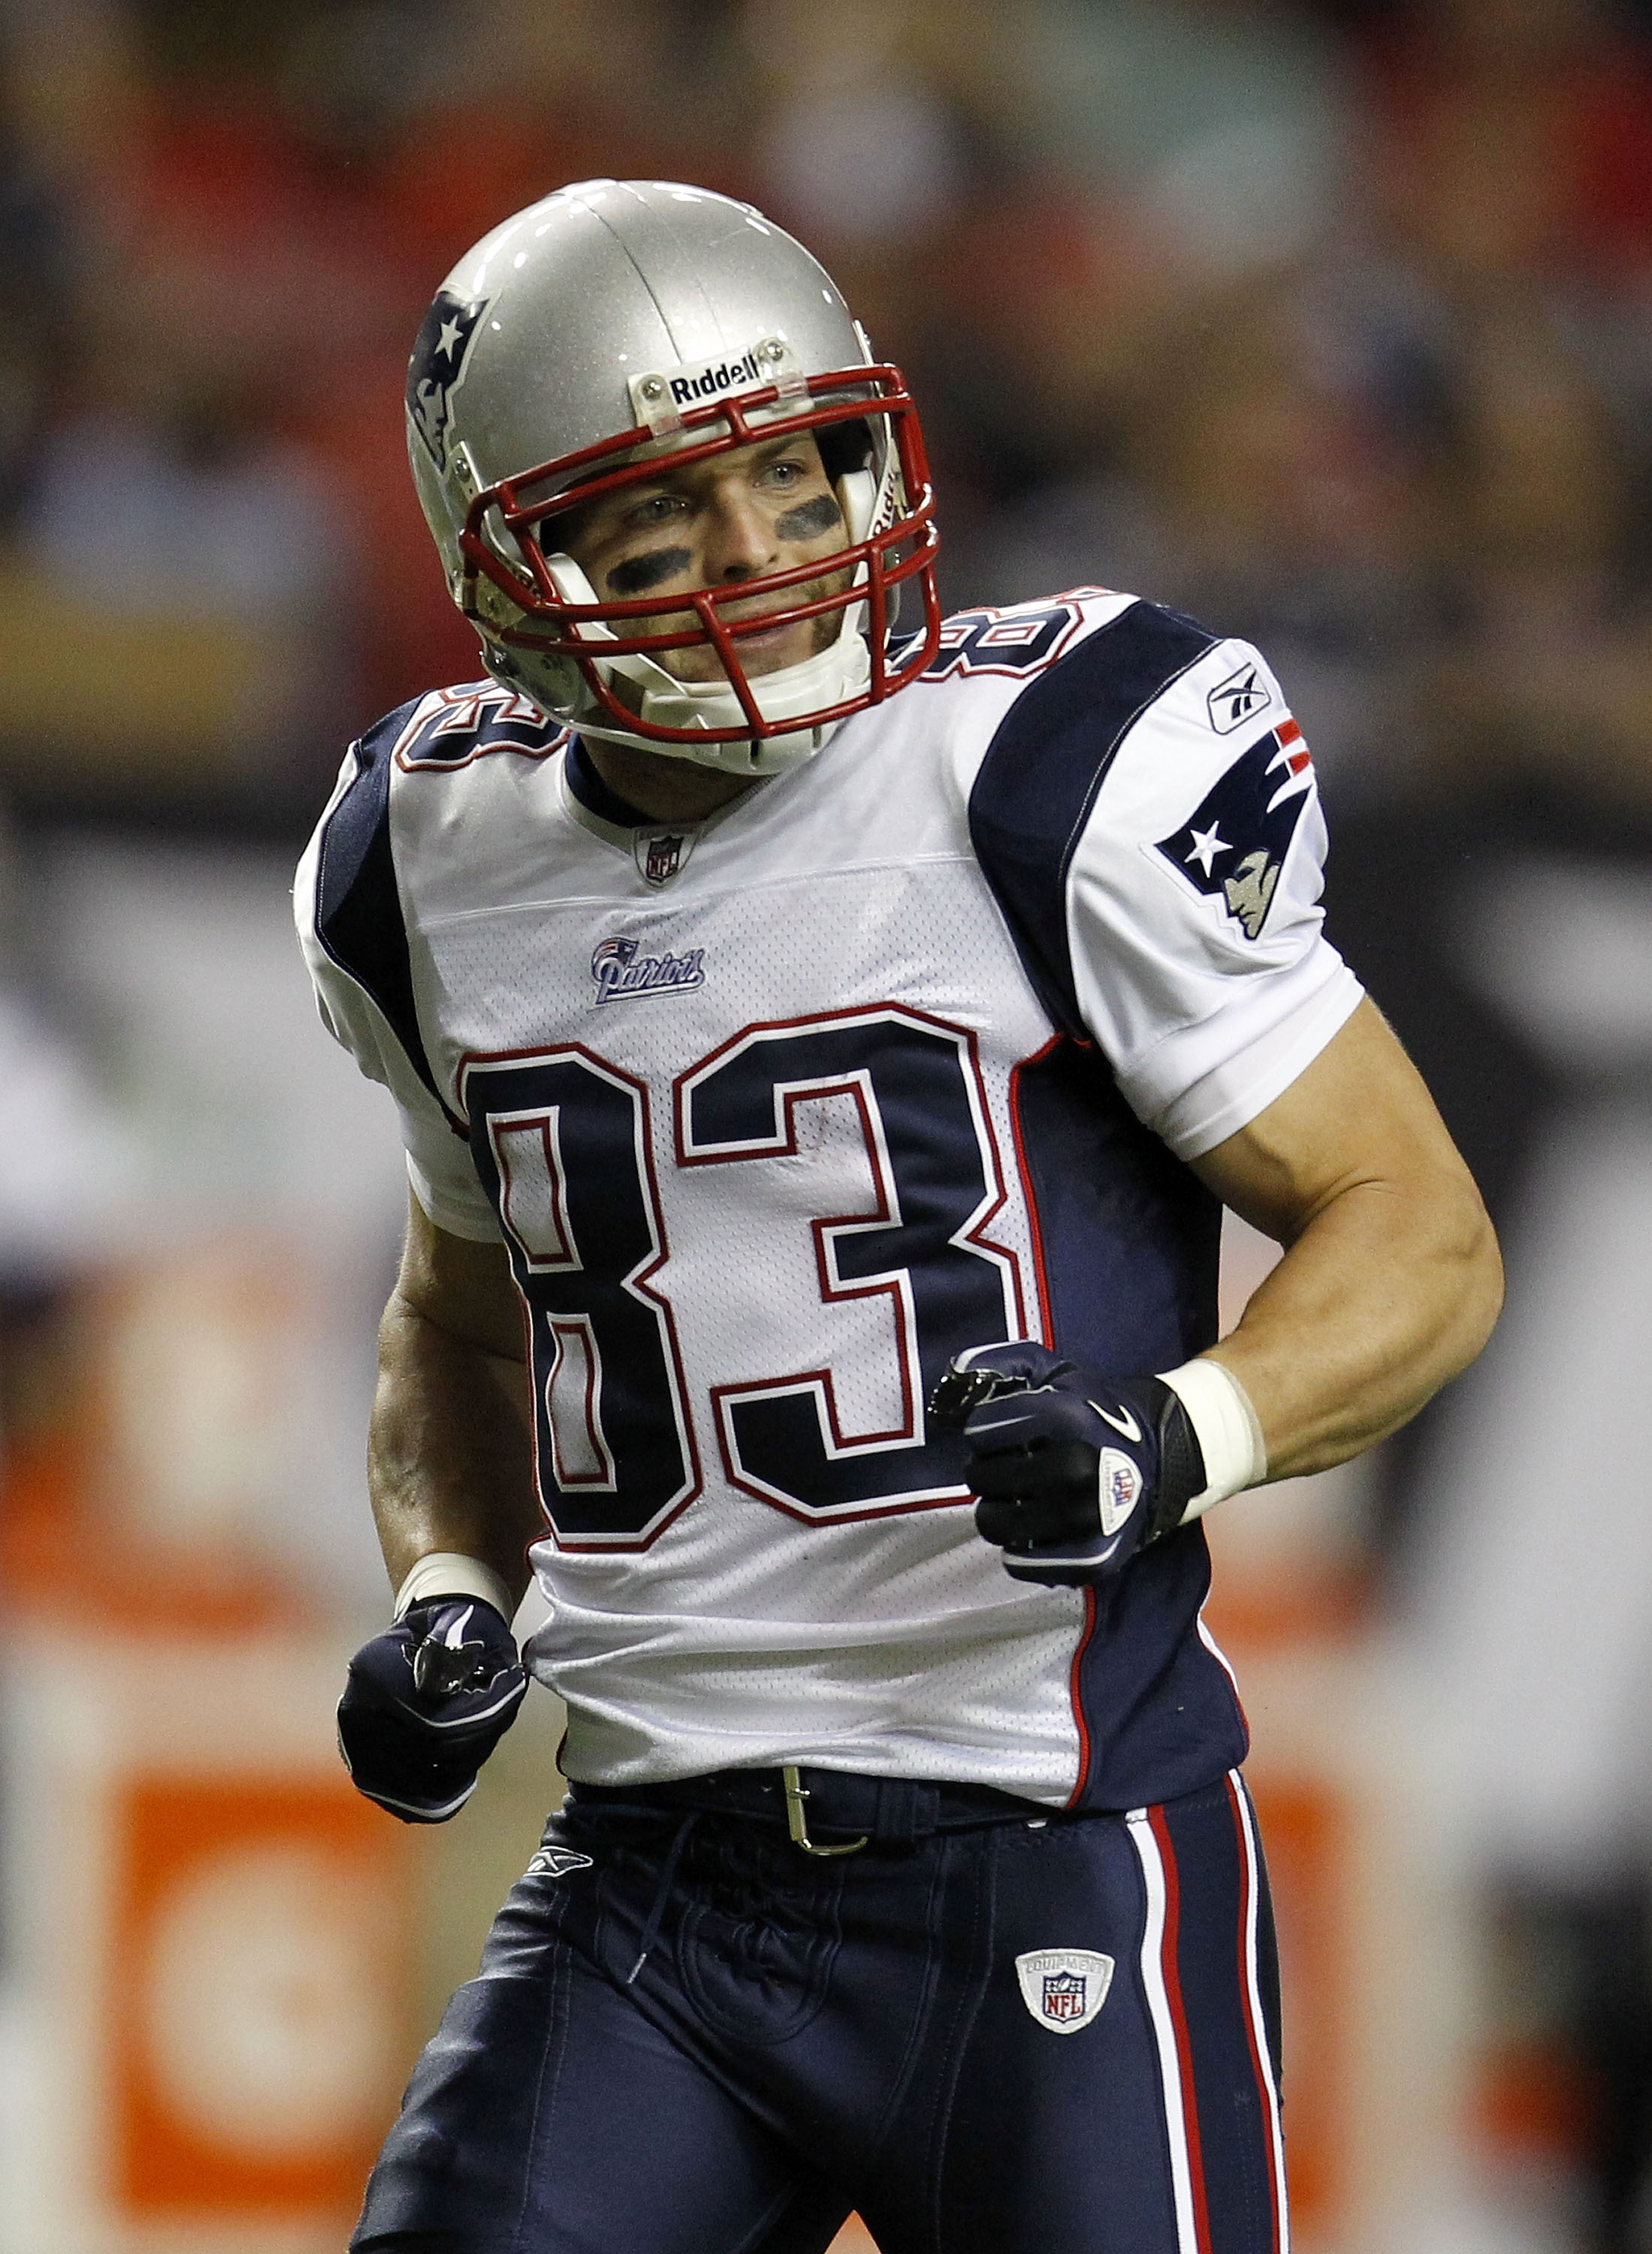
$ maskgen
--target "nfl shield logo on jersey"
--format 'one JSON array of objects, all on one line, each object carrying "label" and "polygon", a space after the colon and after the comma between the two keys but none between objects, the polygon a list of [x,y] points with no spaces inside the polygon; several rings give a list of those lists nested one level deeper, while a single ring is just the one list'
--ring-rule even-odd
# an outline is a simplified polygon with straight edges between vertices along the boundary
[{"label": "nfl shield logo on jersey", "polygon": [[1022,1998],[1033,2020],[1054,2034],[1070,2034],[1088,2025],[1102,2010],[1113,1975],[1116,1961],[1107,1955],[1086,1950],[1058,1949],[1024,1953],[1014,1960]]},{"label": "nfl shield logo on jersey", "polygon": [[682,830],[657,831],[637,830],[634,836],[634,853],[639,871],[652,887],[664,886],[681,871],[688,858],[694,840],[690,833]]}]

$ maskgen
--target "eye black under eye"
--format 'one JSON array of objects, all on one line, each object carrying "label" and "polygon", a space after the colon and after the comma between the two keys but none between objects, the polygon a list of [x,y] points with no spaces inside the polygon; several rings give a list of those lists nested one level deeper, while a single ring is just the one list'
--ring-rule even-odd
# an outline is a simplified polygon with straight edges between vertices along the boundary
[{"label": "eye black under eye", "polygon": [[622,596],[637,596],[689,570],[692,560],[687,548],[668,548],[628,558],[612,568],[607,574],[607,584],[612,593]]},{"label": "eye black under eye", "polygon": [[775,529],[782,538],[798,540],[810,538],[838,528],[844,522],[841,510],[836,498],[829,493],[800,502],[787,510],[776,522]]}]

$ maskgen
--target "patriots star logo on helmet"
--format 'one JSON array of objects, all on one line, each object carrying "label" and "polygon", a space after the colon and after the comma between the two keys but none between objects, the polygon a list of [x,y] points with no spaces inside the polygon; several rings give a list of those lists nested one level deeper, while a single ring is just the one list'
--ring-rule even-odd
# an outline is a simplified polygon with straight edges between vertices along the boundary
[{"label": "patriots star logo on helmet", "polygon": [[1219,779],[1180,829],[1142,849],[1160,865],[1168,867],[1200,893],[1217,900],[1250,941],[1258,940],[1264,929],[1298,822],[1314,787],[1312,761],[1297,721],[1288,718],[1248,748]]},{"label": "patriots star logo on helmet", "polygon": [[472,336],[485,308],[485,300],[466,304],[444,289],[434,299],[419,330],[410,363],[405,398],[410,420],[440,471],[447,467],[446,445],[452,397],[461,379]]}]

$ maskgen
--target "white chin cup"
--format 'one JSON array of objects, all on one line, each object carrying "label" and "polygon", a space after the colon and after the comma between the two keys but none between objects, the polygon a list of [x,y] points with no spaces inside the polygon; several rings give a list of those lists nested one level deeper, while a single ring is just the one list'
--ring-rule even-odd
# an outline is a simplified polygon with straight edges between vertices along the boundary
[{"label": "white chin cup", "polygon": [[[766,722],[800,718],[862,693],[870,681],[870,656],[855,605],[844,616],[838,635],[828,648],[797,665],[747,679],[752,694]],[[643,690],[640,717],[647,724],[676,729],[719,729],[739,726],[746,718],[732,690],[724,682],[684,682],[648,658],[612,660],[611,670],[623,673]],[[663,743],[639,734],[653,749],[740,773],[774,773],[816,754],[829,738],[835,723],[766,738],[703,745]]]},{"label": "white chin cup", "polygon": [[[847,607],[834,642],[800,664],[746,679],[760,711],[766,722],[782,721],[816,712],[862,694],[870,681],[870,654],[864,634],[864,605]],[[744,775],[776,774],[814,757],[830,739],[837,723],[827,723],[769,737],[694,743],[666,741],[615,722],[587,698],[570,717],[582,733]],[[747,717],[727,682],[685,682],[645,654],[592,657],[606,679],[620,676],[641,692],[639,718],[655,727],[706,731],[738,728]],[[551,577],[564,601],[592,605],[598,599],[583,569],[560,553],[545,560]],[[617,639],[611,627],[590,622],[578,628],[582,640],[598,643]]]}]

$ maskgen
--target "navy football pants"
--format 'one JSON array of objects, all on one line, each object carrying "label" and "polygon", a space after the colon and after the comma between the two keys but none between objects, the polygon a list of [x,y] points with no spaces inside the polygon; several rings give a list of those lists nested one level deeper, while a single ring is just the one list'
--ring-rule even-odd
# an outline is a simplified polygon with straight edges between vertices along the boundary
[{"label": "navy football pants", "polygon": [[1277,1984],[1270,1914],[1248,1796],[1236,1774],[1176,1802],[1126,1815],[987,1821],[827,1862],[808,1859],[779,1828],[747,1819],[573,1796],[494,1923],[479,1978],[459,1989],[420,2062],[368,2189],[356,2254],[819,2254],[857,2208],[886,2254],[1283,2254],[1287,2242],[1277,2077]]}]

